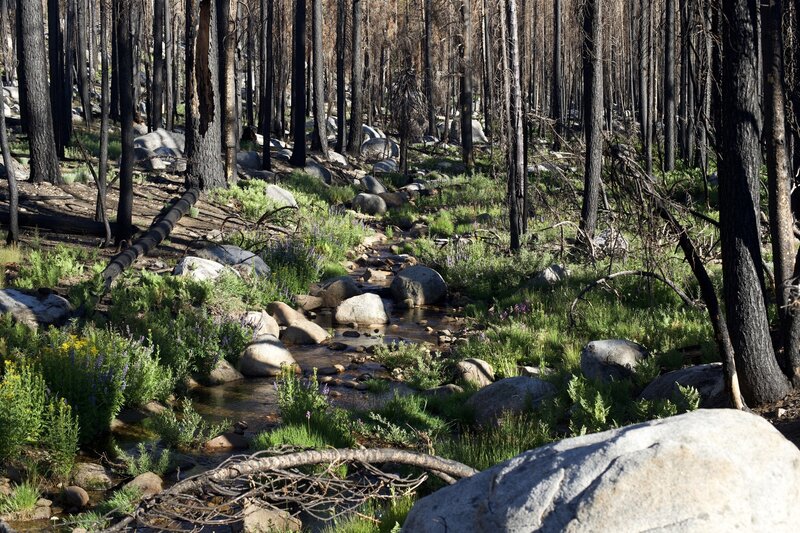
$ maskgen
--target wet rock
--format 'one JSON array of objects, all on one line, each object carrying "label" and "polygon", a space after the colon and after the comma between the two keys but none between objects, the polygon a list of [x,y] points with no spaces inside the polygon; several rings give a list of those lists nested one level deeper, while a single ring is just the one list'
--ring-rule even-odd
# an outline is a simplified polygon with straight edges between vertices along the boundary
[{"label": "wet rock", "polygon": [[176,265],[173,270],[173,275],[180,276],[184,276],[197,281],[208,281],[215,280],[226,272],[238,275],[233,269],[216,261],[198,257],[188,256],[181,259]]},{"label": "wet rock", "polygon": [[264,277],[269,277],[270,273],[270,268],[258,255],[234,245],[224,244],[213,244],[196,252],[197,256],[205,259],[209,259],[227,265],[237,267],[245,267],[248,272],[253,271],[257,274]]},{"label": "wet rock", "polygon": [[253,328],[253,333],[254,339],[263,335],[272,335],[279,338],[280,328],[276,320],[268,313],[264,311],[249,311],[242,317],[242,321],[245,325]]},{"label": "wet rock", "polygon": [[330,336],[327,331],[317,324],[308,320],[304,319],[295,321],[283,331],[281,338],[286,344],[307,345],[319,344],[326,341]]},{"label": "wet rock", "polygon": [[208,450],[240,450],[249,448],[250,442],[246,437],[235,432],[226,432],[206,442],[204,448]]},{"label": "wet rock", "polygon": [[694,387],[700,394],[700,408],[712,408],[731,407],[729,398],[725,390],[724,377],[721,362],[694,366],[678,370],[659,376],[642,391],[639,398],[649,400],[661,399],[674,401],[680,397],[680,391],[677,385]]},{"label": "wet rock", "polygon": [[65,488],[62,492],[62,500],[65,506],[69,508],[74,508],[81,509],[87,506],[90,500],[89,496],[86,490],[79,486],[73,485]]},{"label": "wet rock", "polygon": [[622,339],[611,339],[590,342],[581,350],[580,362],[581,370],[584,376],[591,379],[603,381],[621,380],[630,378],[633,374],[637,365],[649,355],[644,347],[636,343]]},{"label": "wet rock", "polygon": [[487,386],[494,382],[495,377],[492,366],[487,362],[481,359],[475,358],[470,358],[457,363],[454,370],[454,376],[456,381],[462,381],[479,389]]},{"label": "wet rock", "polygon": [[102,465],[94,463],[77,463],[73,469],[72,480],[73,484],[78,486],[87,490],[104,490],[112,487],[113,483],[107,471]]},{"label": "wet rock", "polygon": [[335,315],[336,322],[343,324],[349,324],[353,323],[366,325],[377,324],[385,324],[389,322],[389,319],[380,296],[371,293],[368,293],[345,300],[337,309]]},{"label": "wet rock", "polygon": [[342,336],[350,338],[357,338],[361,336],[361,335],[358,331],[352,330],[347,330],[342,333]]},{"label": "wet rock", "polygon": [[327,376],[339,374],[344,372],[345,370],[344,366],[340,364],[324,367],[319,369],[318,372],[320,375]]},{"label": "wet rock", "polygon": [[537,405],[543,400],[555,393],[555,387],[551,384],[537,378],[526,377],[522,376],[502,379],[484,387],[467,400],[466,405],[475,411],[475,420],[479,425],[487,427],[497,425],[504,415],[511,414],[517,414]]},{"label": "wet rock", "polygon": [[410,307],[416,307],[435,304],[441,301],[447,295],[447,286],[440,274],[429,267],[418,265],[404,269],[396,275],[390,287],[396,303]]},{"label": "wet rock", "polygon": [[569,277],[569,271],[563,265],[553,264],[548,267],[544,270],[536,274],[531,281],[531,285],[538,288],[545,287],[551,287],[565,280]]},{"label": "wet rock", "polygon": [[367,383],[363,382],[357,382],[354,388],[359,391],[364,391],[368,390],[369,387]]},{"label": "wet rock", "polygon": [[152,472],[146,472],[137,476],[132,480],[125,484],[125,488],[131,488],[133,487],[138,488],[143,497],[149,497],[159,493],[163,490],[163,481],[158,475]]},{"label": "wet rock", "polygon": [[342,276],[326,282],[321,293],[323,307],[337,307],[346,299],[363,294],[363,291],[358,287],[353,279],[349,276]]},{"label": "wet rock", "polygon": [[270,533],[276,531],[286,532],[287,531],[302,531],[302,525],[300,520],[290,515],[288,512],[276,509],[270,509],[254,503],[249,503],[244,506],[241,528],[242,533]]},{"label": "wet rock", "polygon": [[23,291],[15,289],[1,289],[0,294],[0,314],[9,313],[13,316],[15,320],[35,329],[40,325],[44,326],[51,325],[61,325],[66,321],[72,311],[70,303],[64,298],[44,289],[35,292],[31,291]]},{"label": "wet rock", "polygon": [[335,341],[328,344],[329,349],[330,349],[334,351],[344,351],[348,349],[348,345],[344,343],[336,341]]},{"label": "wet rock", "polygon": [[376,195],[387,192],[387,191],[383,184],[376,178],[370,175],[366,175],[362,180],[362,184],[367,193]]},{"label": "wet rock", "polygon": [[260,337],[246,348],[240,358],[238,365],[239,370],[245,377],[270,377],[279,375],[281,370],[281,365],[295,365],[296,362],[289,351],[285,347],[277,338],[271,335],[265,335]]},{"label": "wet rock", "polygon": [[305,316],[300,312],[294,309],[282,302],[274,302],[269,304],[267,308],[269,313],[273,316],[279,325],[284,326],[288,326],[292,323],[299,320],[305,320]]},{"label": "wet rock", "polygon": [[266,197],[276,204],[279,207],[293,207],[297,209],[298,205],[292,193],[291,192],[276,185],[271,184],[266,187],[265,192]]},{"label": "wet rock", "polygon": [[238,371],[225,359],[220,359],[207,377],[203,380],[207,386],[215,386],[244,379],[244,376]]},{"label": "wet rock", "polygon": [[768,422],[757,416],[732,409],[703,410],[590,435],[566,439],[529,451],[425,497],[415,504],[404,523],[404,530],[419,533],[454,531],[668,531],[695,532],[720,531],[795,531],[800,520],[800,451]]},{"label": "wet rock", "polygon": [[374,194],[360,193],[352,200],[353,208],[358,211],[368,215],[377,215],[384,214],[387,209],[386,203],[382,197]]},{"label": "wet rock", "polygon": [[390,158],[399,158],[399,146],[394,141],[387,139],[379,138],[366,140],[361,146],[361,154],[367,161],[372,162],[381,161]]}]

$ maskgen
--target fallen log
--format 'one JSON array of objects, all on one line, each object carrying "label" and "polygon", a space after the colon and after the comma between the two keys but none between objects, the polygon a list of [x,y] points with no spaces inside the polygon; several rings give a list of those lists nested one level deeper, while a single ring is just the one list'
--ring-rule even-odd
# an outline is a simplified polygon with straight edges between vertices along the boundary
[{"label": "fallen log", "polygon": [[199,188],[190,188],[181,197],[164,215],[157,219],[146,233],[127,248],[112,259],[102,273],[103,278],[106,289],[110,288],[112,281],[134,263],[139,257],[145,255],[159,245],[162,241],[168,237],[177,223],[199,199],[200,193]]}]

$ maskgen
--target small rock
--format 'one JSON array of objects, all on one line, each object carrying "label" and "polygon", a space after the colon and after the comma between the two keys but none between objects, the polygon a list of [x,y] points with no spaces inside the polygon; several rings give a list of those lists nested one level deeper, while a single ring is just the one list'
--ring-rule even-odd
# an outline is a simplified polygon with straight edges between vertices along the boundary
[{"label": "small rock", "polygon": [[90,500],[87,492],[81,487],[76,485],[65,487],[62,493],[62,498],[66,507],[82,509],[88,505]]},{"label": "small rock", "polygon": [[9,313],[13,316],[15,320],[35,329],[38,325],[60,325],[65,322],[72,310],[71,306],[66,299],[50,291],[23,291],[15,289],[1,289],[0,294],[0,314]]},{"label": "small rock", "polygon": [[341,276],[326,283],[323,287],[321,295],[323,307],[337,307],[346,299],[363,294],[363,291],[358,287],[353,279],[349,276]]},{"label": "small rock", "polygon": [[308,320],[304,319],[295,321],[284,330],[281,339],[288,344],[307,345],[319,344],[326,341],[330,336],[327,331],[317,324]]},{"label": "small rock", "polygon": [[724,377],[721,363],[713,363],[711,364],[697,365],[667,373],[656,378],[642,391],[639,398],[648,400],[663,399],[675,401],[680,395],[678,385],[694,387],[700,393],[700,408],[714,408],[731,407],[729,395],[725,391]]},{"label": "small rock", "polygon": [[197,256],[203,258],[212,260],[227,265],[237,267],[243,267],[246,272],[255,272],[258,276],[269,277],[271,272],[269,266],[256,254],[233,245],[225,244],[213,244],[196,252]]},{"label": "small rock", "polygon": [[207,450],[241,449],[247,449],[251,442],[245,437],[234,432],[226,432],[206,442],[204,446]]},{"label": "small rock", "polygon": [[345,370],[344,366],[340,364],[329,366],[318,369],[318,373],[324,376],[328,376],[343,373]]},{"label": "small rock", "polygon": [[368,215],[380,215],[386,213],[387,209],[387,205],[385,199],[377,195],[365,193],[359,193],[353,200],[353,209]]},{"label": "small rock", "polygon": [[101,465],[94,463],[77,463],[74,468],[72,478],[73,484],[88,490],[104,490],[112,487],[113,483],[105,468]]},{"label": "small rock", "polygon": [[296,295],[294,298],[295,303],[304,311],[308,312],[316,310],[323,307],[323,299],[317,296],[305,295]]},{"label": "small rock", "polygon": [[152,472],[146,472],[137,476],[125,485],[125,488],[135,487],[140,491],[143,497],[149,497],[159,493],[163,490],[163,481],[158,475]]},{"label": "small rock", "polygon": [[368,387],[367,383],[362,382],[358,382],[355,386],[355,389],[359,391],[365,391],[369,388]]},{"label": "small rock", "polygon": [[300,312],[294,309],[282,302],[273,302],[268,305],[268,311],[276,320],[279,325],[284,326],[288,326],[299,320],[305,320],[305,316]]},{"label": "small rock", "polygon": [[296,365],[296,362],[289,351],[285,347],[278,339],[271,335],[265,335],[258,338],[246,348],[239,360],[239,370],[245,377],[270,377],[280,375],[282,365]]},{"label": "small rock", "polygon": [[279,338],[280,332],[280,328],[276,320],[268,313],[264,311],[248,311],[242,318],[243,324],[253,328],[253,336],[257,338],[263,335],[272,335]]},{"label": "small rock", "polygon": [[475,358],[469,358],[456,364],[454,372],[456,381],[461,381],[474,386],[479,389],[487,386],[494,382],[494,373],[493,369],[489,363],[483,360]]},{"label": "small rock", "polygon": [[348,345],[344,343],[336,341],[328,343],[328,348],[334,351],[343,351],[348,349]]},{"label": "small rock", "polygon": [[265,190],[265,195],[279,207],[293,207],[297,209],[298,205],[292,193],[274,184],[269,184]]},{"label": "small rock", "polygon": [[368,175],[363,178],[362,183],[367,193],[376,195],[387,192],[387,191],[383,184],[376,178],[372,176]]},{"label": "small rock", "polygon": [[475,419],[478,424],[485,427],[497,425],[504,415],[521,413],[530,407],[534,407],[546,398],[554,394],[556,389],[553,385],[538,378],[524,377],[519,376],[499,380],[481,389],[467,400],[466,405],[475,410]]},{"label": "small rock", "polygon": [[358,331],[352,330],[347,330],[342,333],[342,336],[350,338],[357,338],[361,336],[361,335]]},{"label": "small rock", "polygon": [[336,322],[343,324],[355,323],[368,325],[375,324],[385,324],[389,322],[389,319],[380,296],[372,293],[366,293],[359,296],[352,297],[342,302],[337,309],[335,315]]},{"label": "small rock", "polygon": [[402,270],[395,277],[390,287],[396,302],[408,305],[409,299],[414,307],[436,304],[447,295],[447,286],[440,274],[434,270],[425,266],[417,265]]},{"label": "small rock", "polygon": [[421,392],[422,395],[428,397],[446,397],[458,393],[463,393],[464,389],[456,384],[451,384],[444,385],[428,389]]},{"label": "small rock", "polygon": [[206,385],[215,386],[244,379],[244,376],[238,371],[225,359],[220,359],[207,377],[203,379]]},{"label": "small rock", "polygon": [[569,271],[563,265],[553,264],[548,267],[544,270],[535,275],[531,282],[532,286],[541,288],[542,287],[551,287],[565,280],[569,277]]},{"label": "small rock", "polygon": [[581,371],[587,378],[604,381],[628,379],[632,376],[638,363],[649,355],[644,347],[636,343],[622,339],[612,339],[589,342],[583,349],[580,358]]},{"label": "small rock", "polygon": [[232,273],[238,275],[234,270],[227,266],[215,261],[198,257],[189,256],[181,259],[176,265],[173,270],[173,275],[187,277],[196,281],[210,281],[218,278],[226,272]]},{"label": "small rock", "polygon": [[292,516],[287,512],[282,510],[266,508],[254,503],[249,503],[244,506],[242,524],[241,529],[242,533],[270,533],[276,531],[286,532],[289,531],[302,531],[302,523],[296,518]]}]

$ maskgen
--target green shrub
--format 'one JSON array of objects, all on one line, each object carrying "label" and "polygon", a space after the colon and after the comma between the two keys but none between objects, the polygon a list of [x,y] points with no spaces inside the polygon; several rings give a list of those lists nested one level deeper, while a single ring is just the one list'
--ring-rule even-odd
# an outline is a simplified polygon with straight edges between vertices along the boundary
[{"label": "green shrub", "polygon": [[27,363],[16,364],[8,360],[5,365],[5,373],[0,381],[0,440],[0,461],[17,456],[25,444],[36,442],[41,432],[46,405],[46,386],[43,376]]},{"label": "green shrub", "polygon": [[135,486],[128,486],[118,490],[109,498],[97,506],[96,511],[103,516],[122,516],[130,514],[135,510],[137,504],[142,497],[141,489]]},{"label": "green shrub", "polygon": [[317,449],[324,448],[331,445],[325,441],[324,437],[310,429],[310,424],[301,424],[293,423],[280,426],[274,429],[262,432],[257,435],[251,444],[252,450],[264,450],[282,446],[292,446],[302,448],[312,448]]},{"label": "green shrub", "polygon": [[194,410],[190,400],[186,399],[179,405],[180,415],[171,409],[167,409],[156,415],[150,419],[153,430],[159,435],[164,446],[182,449],[192,449],[200,446],[207,441],[223,432],[229,423],[209,424],[204,421],[201,415]]},{"label": "green shrub", "polygon": [[382,344],[376,345],[374,352],[376,360],[391,370],[401,369],[406,382],[416,389],[426,389],[440,385],[443,380],[444,364],[439,353],[432,354],[428,348],[421,344],[411,343],[401,341],[388,344]]},{"label": "green shrub", "polygon": [[114,447],[117,458],[125,464],[125,473],[130,476],[134,477],[147,472],[152,472],[160,476],[162,476],[169,471],[171,458],[171,451],[165,447],[157,456],[155,448],[148,450],[144,443],[137,444],[137,454],[133,455],[127,453],[118,447]]},{"label": "green shrub", "polygon": [[12,490],[11,494],[6,496],[0,495],[0,515],[14,514],[18,517],[23,517],[35,508],[37,502],[41,496],[39,489],[31,483],[25,482],[18,485]]},{"label": "green shrub", "polygon": [[58,285],[64,278],[79,276],[83,273],[87,258],[84,252],[77,248],[72,248],[59,244],[53,250],[45,251],[35,249],[28,251],[25,263],[21,266],[18,277],[14,280],[14,285],[21,288],[32,289],[43,287],[52,287]]},{"label": "green shrub", "polygon": [[452,216],[448,210],[441,210],[429,221],[429,229],[432,235],[435,235],[443,237],[451,237],[455,232],[455,227]]},{"label": "green shrub", "polygon": [[409,428],[415,431],[424,432],[433,436],[446,429],[447,423],[441,418],[431,413],[428,407],[428,399],[415,394],[403,395],[395,394],[394,398],[390,400],[382,407],[375,411],[387,420],[404,428]]},{"label": "green shrub", "polygon": [[77,419],[72,413],[72,409],[62,397],[49,402],[45,416],[41,442],[48,454],[48,461],[51,474],[56,478],[62,480],[68,479],[75,463],[75,459],[78,449],[80,431]]},{"label": "green shrub", "polygon": [[454,439],[442,439],[437,446],[437,453],[441,456],[461,462],[479,470],[483,470],[526,451],[540,446],[549,442],[554,438],[548,425],[527,414],[521,415],[511,415],[503,417],[498,427],[468,432]]},{"label": "green shrub", "polygon": [[143,272],[140,277],[135,275],[127,277],[111,290],[112,305],[109,311],[110,323],[122,331],[127,331],[130,336],[146,339],[148,344],[157,348],[161,362],[171,369],[174,380],[180,380],[193,371],[207,375],[222,357],[235,361],[241,352],[242,340],[249,337],[241,324],[229,322],[212,316],[207,307],[212,297],[213,287],[207,283],[199,283],[183,277],[165,276]]}]

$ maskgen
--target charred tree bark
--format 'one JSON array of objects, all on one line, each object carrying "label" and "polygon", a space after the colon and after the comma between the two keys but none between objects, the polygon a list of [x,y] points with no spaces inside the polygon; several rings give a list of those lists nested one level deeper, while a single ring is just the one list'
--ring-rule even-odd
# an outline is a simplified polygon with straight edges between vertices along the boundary
[{"label": "charred tree bark", "polygon": [[336,151],[343,155],[347,149],[346,124],[346,82],[345,75],[346,66],[345,62],[346,58],[346,34],[347,10],[345,6],[345,0],[337,0],[336,53],[337,128],[337,132]]},{"label": "charred tree bark", "polygon": [[351,111],[348,135],[347,150],[352,155],[359,156],[363,137],[362,130],[363,100],[364,68],[364,50],[362,40],[362,33],[363,15],[362,10],[364,0],[353,0],[352,25],[352,64],[351,87]]},{"label": "charred tree bark", "polygon": [[584,236],[589,239],[593,238],[597,222],[599,196],[601,183],[603,136],[602,130],[603,114],[603,69],[602,60],[603,46],[602,35],[601,0],[587,0],[584,5],[583,20],[584,39],[583,48],[584,94],[584,115],[583,120],[586,145],[583,200],[581,213],[580,228]]},{"label": "charred tree bark", "polygon": [[312,0],[312,43],[313,95],[312,105],[314,118],[314,127],[312,135],[312,149],[320,151],[324,157],[328,158],[327,125],[327,120],[325,109],[324,59],[323,52],[323,15],[322,0]]},{"label": "charred tree bark", "polygon": [[173,64],[174,50],[174,37],[172,28],[171,5],[171,0],[164,0],[164,15],[165,25],[164,30],[165,52],[165,61],[164,72],[165,88],[164,111],[166,117],[165,124],[167,130],[171,132],[174,128],[174,120],[176,112],[178,94],[177,83],[179,68]]},{"label": "charred tree bark", "polygon": [[261,44],[264,49],[263,86],[260,107],[263,115],[261,123],[261,133],[263,137],[263,144],[262,167],[266,170],[271,170],[271,133],[273,106],[274,71],[272,37],[274,13],[274,2],[267,0],[261,0],[261,15],[262,19]]},{"label": "charred tree bark", "polygon": [[86,54],[89,40],[86,33],[90,30],[87,9],[87,0],[76,0],[77,13],[76,11],[77,22],[75,29],[76,46],[75,56],[78,86],[84,118],[87,127],[91,127],[93,121],[91,99],[91,79]]},{"label": "charred tree bark", "polygon": [[722,41],[723,53],[721,118],[723,127],[719,133],[720,173],[719,198],[720,226],[724,290],[727,322],[736,358],[736,366],[741,374],[742,392],[747,403],[754,406],[779,399],[790,390],[789,382],[777,364],[770,335],[764,295],[765,288],[760,245],[759,202],[760,128],[758,34],[758,3],[754,0],[726,0],[722,5]]},{"label": "charred tree bark", "polygon": [[521,240],[524,224],[524,198],[526,174],[525,175],[523,141],[524,133],[519,44],[517,7],[516,0],[506,0],[505,9],[505,23],[508,29],[508,40],[507,44],[508,56],[507,80],[506,87],[508,107],[508,122],[507,127],[509,144],[508,153],[508,191],[511,240],[510,245],[513,252],[521,249]]},{"label": "charred tree bark", "polygon": [[205,190],[227,186],[221,155],[221,129],[222,113],[220,108],[216,13],[212,6],[211,0],[186,0],[186,131],[187,185]]},{"label": "charred tree bark", "polygon": [[7,177],[9,197],[9,230],[6,241],[8,245],[17,243],[19,239],[19,208],[18,206],[19,198],[15,164],[11,155],[6,126],[4,112],[4,98],[0,96],[0,148]]},{"label": "charred tree bark", "polygon": [[781,326],[783,350],[793,381],[800,381],[800,314],[794,310],[792,293],[795,281],[793,221],[791,209],[791,186],[792,178],[789,171],[784,110],[786,105],[783,65],[782,0],[770,0],[762,6],[762,44],[764,67],[764,119],[767,171],[769,183],[769,208],[775,281],[776,301]]},{"label": "charred tree bark", "polygon": [[425,33],[424,46],[424,63],[425,73],[424,77],[427,118],[427,134],[431,136],[436,136],[436,121],[434,97],[433,64],[433,46],[432,42],[433,36],[433,0],[424,0],[424,29]]},{"label": "charred tree bark", "polygon": [[42,21],[44,17],[41,3],[37,0],[19,0],[18,6],[20,26],[18,30],[21,36],[24,76],[24,84],[21,88],[25,93],[28,138],[30,151],[30,181],[34,183],[48,182],[56,184],[62,183],[55,140],[54,127],[47,73],[43,67],[47,62]]},{"label": "charred tree bark", "polygon": [[165,70],[166,62],[164,56],[164,45],[166,10],[166,4],[167,0],[154,0],[153,25],[153,36],[154,40],[153,49],[153,65],[151,99],[150,105],[151,115],[150,129],[154,130],[162,127],[163,115],[163,95],[166,82],[165,75]]},{"label": "charred tree bark", "polygon": [[652,54],[650,38],[650,19],[652,7],[652,3],[646,0],[640,0],[639,39],[639,86],[640,91],[639,100],[639,113],[641,138],[645,162],[645,168],[648,176],[652,175],[652,123],[650,115],[650,55]]},{"label": "charred tree bark", "polygon": [[[100,148],[97,185],[98,189],[97,196],[95,219],[102,222],[107,220],[105,204],[107,186],[108,154],[110,111],[109,58],[108,52],[109,10],[109,0],[100,0],[100,41],[101,63],[101,102],[100,109],[101,113],[100,134]],[[106,234],[106,241],[110,244],[111,236]]]},{"label": "charred tree bark", "polygon": [[675,166],[676,120],[675,89],[675,0],[666,0],[665,5],[666,10],[665,19],[665,31],[664,36],[665,40],[664,71],[664,152],[663,167],[665,171],[673,171]]},{"label": "charred tree bark", "polygon": [[554,0],[553,5],[554,16],[553,37],[553,63],[551,117],[555,122],[555,132],[553,146],[553,150],[559,151],[562,145],[563,129],[563,82],[562,55],[561,51],[562,43],[561,18],[562,12],[562,0]]},{"label": "charred tree bark", "polygon": [[291,158],[289,162],[295,167],[304,167],[306,159],[306,139],[305,130],[306,106],[305,51],[306,29],[306,7],[305,0],[295,0],[293,37],[292,72],[292,135],[294,144]]},{"label": "charred tree bark", "polygon": [[474,170],[474,159],[472,120],[473,104],[472,73],[472,20],[470,0],[461,0],[462,31],[459,49],[461,62],[460,81],[460,122],[462,154],[466,174],[472,174]]},{"label": "charred tree bark", "polygon": [[[128,241],[132,234],[133,173],[133,167],[135,163],[133,145],[134,136],[133,125],[135,111],[133,73],[134,65],[133,34],[134,4],[118,5],[116,24],[116,34],[118,57],[120,92],[121,136],[121,161],[119,173],[119,185],[120,189],[117,216],[118,227],[115,237],[117,244]],[[123,0],[115,0],[121,4]]]}]

